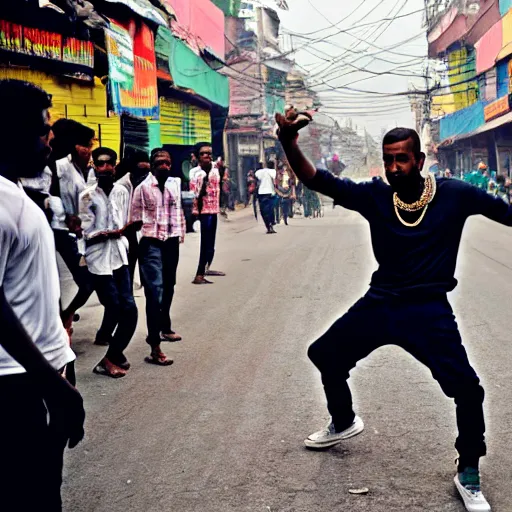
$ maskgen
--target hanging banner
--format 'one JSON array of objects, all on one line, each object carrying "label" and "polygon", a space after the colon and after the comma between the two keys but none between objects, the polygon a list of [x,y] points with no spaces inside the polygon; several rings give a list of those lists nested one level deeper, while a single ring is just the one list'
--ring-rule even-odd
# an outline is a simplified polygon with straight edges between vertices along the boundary
[{"label": "hanging banner", "polygon": [[[69,37],[65,38],[60,34],[34,28],[24,27],[20,25],[6,21],[0,19],[0,50],[4,50],[12,52],[55,61],[59,61],[77,65],[92,69],[94,66],[94,48],[91,42]],[[92,80],[92,72],[86,78]]]},{"label": "hanging banner", "polygon": [[159,27],[157,32],[155,44],[155,50],[157,66],[157,77],[164,80],[172,81],[172,79],[169,62],[169,58],[173,42],[173,36],[169,29],[165,27]]},{"label": "hanging banner", "polygon": [[134,34],[133,39],[133,84],[131,88],[125,88],[117,81],[110,78],[113,109],[116,114],[127,113],[139,117],[154,119],[159,119],[159,108],[157,86],[156,63],[153,33],[146,24],[141,23],[136,32],[130,29],[130,23],[134,29],[133,21],[124,26],[118,22],[111,22],[130,34]]},{"label": "hanging banner", "polygon": [[109,73],[110,80],[117,83],[126,90],[130,90],[133,88],[134,76],[134,61],[133,42],[127,30],[120,26],[112,22],[109,29],[105,29],[106,47],[108,53]]}]

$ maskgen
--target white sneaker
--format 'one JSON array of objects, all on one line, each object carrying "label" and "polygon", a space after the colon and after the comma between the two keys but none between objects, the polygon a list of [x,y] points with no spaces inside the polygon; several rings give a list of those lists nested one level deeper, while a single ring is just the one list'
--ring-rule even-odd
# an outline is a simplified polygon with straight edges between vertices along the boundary
[{"label": "white sneaker", "polygon": [[456,487],[459,492],[461,497],[468,512],[491,512],[491,508],[489,504],[480,490],[476,490],[469,486],[466,487],[462,485],[457,474],[454,479]]},{"label": "white sneaker", "polygon": [[305,446],[312,449],[322,449],[334,446],[345,440],[360,434],[364,429],[364,424],[361,418],[356,416],[352,425],[342,432],[335,432],[334,425],[331,420],[324,429],[310,435],[304,442]]}]

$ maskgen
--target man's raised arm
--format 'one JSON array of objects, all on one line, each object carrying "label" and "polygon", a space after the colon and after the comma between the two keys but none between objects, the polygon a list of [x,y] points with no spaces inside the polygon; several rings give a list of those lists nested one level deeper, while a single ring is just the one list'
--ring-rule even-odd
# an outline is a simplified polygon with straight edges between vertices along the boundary
[{"label": "man's raised arm", "polygon": [[301,182],[307,183],[315,177],[317,171],[313,164],[302,152],[298,144],[298,133],[300,129],[306,126],[310,120],[304,114],[295,117],[291,108],[284,115],[277,113],[276,118],[279,128],[278,136],[286,155],[288,161],[293,171]]},{"label": "man's raised arm", "polygon": [[371,182],[357,184],[349,179],[339,179],[329,172],[317,170],[313,164],[303,153],[298,144],[298,133],[300,129],[308,125],[311,120],[310,116],[306,114],[297,114],[294,108],[289,108],[284,115],[276,113],[276,121],[278,125],[278,136],[282,145],[291,168],[300,181],[308,188],[333,199],[335,203],[351,210],[357,211],[367,217],[371,202],[370,195]]}]

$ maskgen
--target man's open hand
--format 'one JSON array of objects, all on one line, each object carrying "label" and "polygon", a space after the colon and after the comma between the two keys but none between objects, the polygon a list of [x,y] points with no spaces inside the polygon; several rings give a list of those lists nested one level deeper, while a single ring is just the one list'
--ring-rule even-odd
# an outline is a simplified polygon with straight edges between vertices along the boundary
[{"label": "man's open hand", "polygon": [[299,112],[292,106],[287,106],[284,114],[276,113],[275,118],[278,125],[277,136],[281,142],[289,142],[295,140],[298,136],[299,130],[307,126],[312,120],[312,115],[308,112]]}]

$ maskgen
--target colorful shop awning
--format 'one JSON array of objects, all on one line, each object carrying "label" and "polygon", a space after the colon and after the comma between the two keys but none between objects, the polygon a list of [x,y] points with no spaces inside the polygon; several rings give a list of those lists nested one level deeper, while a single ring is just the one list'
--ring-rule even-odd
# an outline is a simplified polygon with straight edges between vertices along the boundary
[{"label": "colorful shop awning", "polygon": [[167,29],[159,27],[156,46],[159,57],[159,74],[165,72],[161,67],[163,55],[167,54],[169,72],[175,86],[189,91],[215,104],[225,108],[229,107],[229,83],[227,77],[210,68],[202,58],[191,50],[187,45],[170,34]]}]

